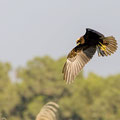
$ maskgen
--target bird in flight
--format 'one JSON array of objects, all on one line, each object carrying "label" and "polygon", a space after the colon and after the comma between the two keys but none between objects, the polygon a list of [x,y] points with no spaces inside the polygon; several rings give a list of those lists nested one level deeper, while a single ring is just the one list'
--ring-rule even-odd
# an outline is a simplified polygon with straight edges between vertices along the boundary
[{"label": "bird in flight", "polygon": [[64,80],[69,84],[74,81],[75,78],[85,65],[85,63],[86,65],[91,58],[92,60],[92,58],[96,51],[98,52],[98,56],[104,56],[102,57],[107,56],[113,54],[117,49],[117,43],[114,37],[112,36],[105,37],[104,35],[99,32],[89,28],[86,28],[86,33],[82,37],[78,38],[76,42],[77,44],[77,46],[76,47],[72,49],[72,51],[68,54],[67,59],[64,65],[62,72],[64,75]]}]

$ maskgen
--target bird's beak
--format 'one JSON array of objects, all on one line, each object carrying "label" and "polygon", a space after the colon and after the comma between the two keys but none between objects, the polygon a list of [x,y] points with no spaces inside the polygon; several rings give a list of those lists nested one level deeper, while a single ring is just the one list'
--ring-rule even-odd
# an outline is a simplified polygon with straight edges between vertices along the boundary
[{"label": "bird's beak", "polygon": [[80,43],[80,39],[79,37],[76,41],[76,44],[79,45]]},{"label": "bird's beak", "polygon": [[80,45],[80,42],[78,42],[77,45]]}]

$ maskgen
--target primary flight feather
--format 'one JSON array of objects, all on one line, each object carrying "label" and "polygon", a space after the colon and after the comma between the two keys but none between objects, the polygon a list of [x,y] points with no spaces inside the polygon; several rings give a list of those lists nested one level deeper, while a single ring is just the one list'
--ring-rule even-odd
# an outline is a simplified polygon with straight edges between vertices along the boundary
[{"label": "primary flight feather", "polygon": [[92,29],[88,28],[87,27],[86,31],[85,35],[84,35],[81,37],[76,41],[77,45],[68,55],[67,57],[67,61],[65,63],[62,71],[64,75],[64,80],[66,80],[66,83],[70,84],[75,78],[89,60],[92,58],[96,51],[97,49],[98,55],[99,56],[107,56],[113,54],[117,49],[117,43],[114,37],[112,36],[106,37],[102,34]]}]

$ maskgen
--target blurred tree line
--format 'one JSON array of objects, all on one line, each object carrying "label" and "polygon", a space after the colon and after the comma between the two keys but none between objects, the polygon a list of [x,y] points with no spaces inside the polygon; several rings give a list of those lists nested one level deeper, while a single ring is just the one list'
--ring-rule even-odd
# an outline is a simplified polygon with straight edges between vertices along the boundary
[{"label": "blurred tree line", "polygon": [[25,67],[20,67],[16,70],[17,76],[17,81],[14,82],[10,79],[9,74],[12,69],[10,63],[4,63],[0,62],[0,114],[10,120],[35,120],[36,115],[38,114],[42,106],[48,102],[53,101],[57,103],[60,107],[59,116],[59,120],[120,120],[120,74],[104,78],[93,73],[89,73],[87,77],[84,77],[83,72],[81,72],[74,82],[74,83],[70,85],[66,85],[62,78],[63,78],[61,71],[66,58],[63,57],[57,60],[53,59],[47,56],[41,58],[37,57],[27,63]]}]

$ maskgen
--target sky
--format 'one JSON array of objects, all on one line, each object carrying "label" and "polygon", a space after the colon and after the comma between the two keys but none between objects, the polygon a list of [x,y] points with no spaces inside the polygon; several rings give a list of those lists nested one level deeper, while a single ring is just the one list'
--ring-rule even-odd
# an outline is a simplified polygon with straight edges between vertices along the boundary
[{"label": "sky", "polygon": [[112,74],[116,74],[120,73],[120,51],[119,47],[120,43],[120,13],[119,15],[120,9],[120,1],[118,0],[60,0],[0,0],[0,62],[10,62],[14,68],[21,66],[25,66],[26,62],[32,59],[37,56],[41,57],[47,55],[51,56],[52,58],[57,59],[63,56],[68,54],[72,48],[76,46],[76,39],[84,34],[86,28],[91,28],[96,30],[102,33],[106,36],[113,35],[116,39],[118,43],[118,48],[117,52],[113,55],[108,57],[97,57],[97,53],[93,58],[85,67],[84,70],[86,73],[91,71],[103,76],[106,76]]}]

